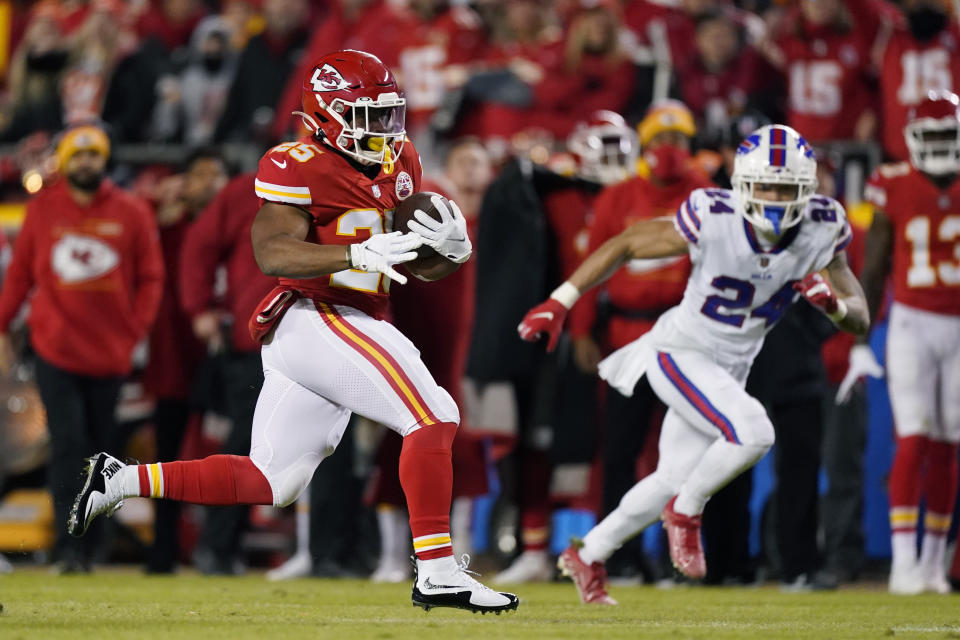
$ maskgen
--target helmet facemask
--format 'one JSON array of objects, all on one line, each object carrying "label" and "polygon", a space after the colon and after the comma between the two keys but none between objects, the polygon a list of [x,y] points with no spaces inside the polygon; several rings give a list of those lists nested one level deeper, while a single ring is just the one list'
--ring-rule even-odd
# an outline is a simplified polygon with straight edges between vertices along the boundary
[{"label": "helmet facemask", "polygon": [[636,137],[632,130],[611,126],[609,127],[594,127],[575,131],[568,141],[568,150],[579,158],[579,172],[582,177],[606,185],[621,182],[632,175],[637,156],[637,146]]},{"label": "helmet facemask", "polygon": [[739,212],[755,229],[769,236],[778,237],[802,221],[806,206],[817,189],[817,164],[814,152],[798,132],[786,125],[767,125],[753,132],[741,142],[736,151],[731,184],[740,197],[742,206],[738,207]]},{"label": "helmet facemask", "polygon": [[[377,101],[363,96],[354,101],[335,98],[328,106],[320,96],[315,94],[321,111],[314,114],[320,117],[328,116],[340,124],[340,132],[335,140],[327,139],[328,143],[359,162],[368,165],[393,163],[399,158],[406,140],[405,121],[405,99],[396,93],[385,93],[378,96]],[[299,112],[306,124],[318,134],[323,133],[320,125],[309,115]]]},{"label": "helmet facemask", "polygon": [[[799,223],[802,219],[805,206],[813,195],[817,187],[817,178],[806,178],[792,175],[766,176],[739,175],[735,174],[731,180],[733,188],[739,193],[743,203],[742,214],[756,228],[774,236],[780,236],[783,232]],[[755,191],[758,185],[775,188],[785,199],[768,199],[757,197]]]},{"label": "helmet facemask", "polygon": [[911,164],[920,171],[935,176],[960,173],[960,122],[954,117],[940,119],[922,118],[910,122],[905,128],[905,137],[911,160]]}]

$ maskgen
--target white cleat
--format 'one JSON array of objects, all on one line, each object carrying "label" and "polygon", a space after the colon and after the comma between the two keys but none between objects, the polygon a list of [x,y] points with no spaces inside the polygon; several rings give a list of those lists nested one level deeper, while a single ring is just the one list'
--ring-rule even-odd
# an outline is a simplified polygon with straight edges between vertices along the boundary
[{"label": "white cleat", "polygon": [[298,551],[285,562],[281,565],[272,569],[265,574],[268,581],[278,581],[289,580],[309,576],[312,569],[312,559],[309,552],[305,551]]},{"label": "white cleat", "polygon": [[911,562],[907,563],[896,563],[892,566],[889,581],[889,593],[896,595],[917,595],[924,592],[926,587],[924,578],[919,566],[916,562]]},{"label": "white cleat", "polygon": [[86,476],[83,488],[77,495],[68,520],[68,532],[77,538],[85,533],[93,519],[102,514],[110,516],[123,505],[123,488],[118,473],[128,466],[104,452],[87,459],[85,470]]},{"label": "white cleat", "polygon": [[370,580],[375,583],[380,583],[393,584],[405,582],[411,578],[412,566],[409,561],[398,561],[395,559],[381,559],[376,569],[370,577]]},{"label": "white cleat", "polygon": [[510,566],[495,576],[493,580],[494,584],[520,584],[534,582],[550,582],[554,576],[554,565],[546,550],[529,550],[521,553]]},{"label": "white cleat", "polygon": [[482,613],[493,612],[499,615],[504,611],[516,610],[519,602],[515,594],[495,591],[482,584],[471,576],[472,572],[468,571],[469,556],[464,555],[459,563],[455,563],[453,571],[442,574],[423,575],[420,569],[422,565],[418,560],[412,593],[413,606],[418,606],[427,611],[435,607],[459,608]]},{"label": "white cleat", "polygon": [[924,587],[924,591],[931,593],[946,595],[951,593],[951,586],[942,567],[934,566],[929,566],[921,565],[920,569],[923,580]]}]

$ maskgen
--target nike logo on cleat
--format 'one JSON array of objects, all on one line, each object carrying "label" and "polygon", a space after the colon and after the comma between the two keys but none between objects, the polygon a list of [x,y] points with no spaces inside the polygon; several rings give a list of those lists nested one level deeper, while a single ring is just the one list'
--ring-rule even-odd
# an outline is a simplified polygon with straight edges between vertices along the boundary
[{"label": "nike logo on cleat", "polygon": [[271,157],[271,161],[277,166],[281,169],[285,169],[287,165],[287,161],[285,158],[282,163]]},{"label": "nike logo on cleat", "polygon": [[427,589],[457,589],[466,590],[463,586],[448,585],[437,585],[431,582],[430,578],[428,578],[424,581],[423,586]]},{"label": "nike logo on cleat", "polygon": [[122,467],[119,462],[115,461],[105,467],[102,471],[103,476],[108,479],[112,479],[113,476],[122,469]]}]

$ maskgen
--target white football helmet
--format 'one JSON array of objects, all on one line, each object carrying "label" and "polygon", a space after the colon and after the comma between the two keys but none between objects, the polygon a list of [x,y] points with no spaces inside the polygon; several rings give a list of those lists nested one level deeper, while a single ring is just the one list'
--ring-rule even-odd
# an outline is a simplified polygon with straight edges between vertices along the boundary
[{"label": "white football helmet", "polygon": [[904,132],[912,164],[917,169],[931,175],[948,175],[960,172],[960,99],[955,93],[944,91],[931,91],[922,102],[910,110]]},{"label": "white football helmet", "polygon": [[[748,135],[737,147],[731,184],[740,195],[744,206],[740,208],[742,215],[759,230],[778,235],[802,221],[804,207],[816,190],[818,183],[816,176],[817,164],[813,150],[797,131],[785,125],[767,125]],[[761,199],[754,196],[754,187],[758,184],[796,185],[796,193],[792,199],[783,201]]]},{"label": "white football helmet", "polygon": [[620,182],[634,175],[638,152],[637,135],[620,114],[606,110],[597,110],[587,119],[578,124],[567,140],[567,148],[577,161],[578,171],[582,177],[605,185]]}]

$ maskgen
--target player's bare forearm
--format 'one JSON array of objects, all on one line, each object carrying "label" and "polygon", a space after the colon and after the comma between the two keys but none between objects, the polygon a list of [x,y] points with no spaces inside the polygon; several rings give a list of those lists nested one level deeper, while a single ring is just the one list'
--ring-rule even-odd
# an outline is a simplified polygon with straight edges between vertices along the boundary
[{"label": "player's bare forearm", "polygon": [[256,261],[264,275],[298,279],[316,277],[334,273],[350,268],[347,256],[348,247],[341,245],[321,245],[305,242],[311,223],[309,215],[297,207],[267,202],[258,212],[251,229],[251,237]]},{"label": "player's bare forearm", "polygon": [[836,295],[838,301],[842,301],[846,311],[842,318],[834,320],[835,324],[842,330],[861,336],[866,336],[869,331],[870,323],[870,316],[868,312],[866,298],[860,283],[849,267],[845,253],[840,252],[821,273],[828,282]]},{"label": "player's bare forearm", "polygon": [[893,240],[893,227],[889,220],[881,210],[877,210],[874,215],[873,221],[866,236],[864,265],[861,277],[862,285],[870,318],[875,319],[879,313],[883,300],[886,281],[890,271]]},{"label": "player's bare forearm", "polygon": [[630,259],[658,258],[680,255],[688,251],[687,243],[676,230],[671,218],[658,218],[638,222],[614,237],[609,239],[586,259],[568,280],[581,293],[606,280],[620,267]]}]

